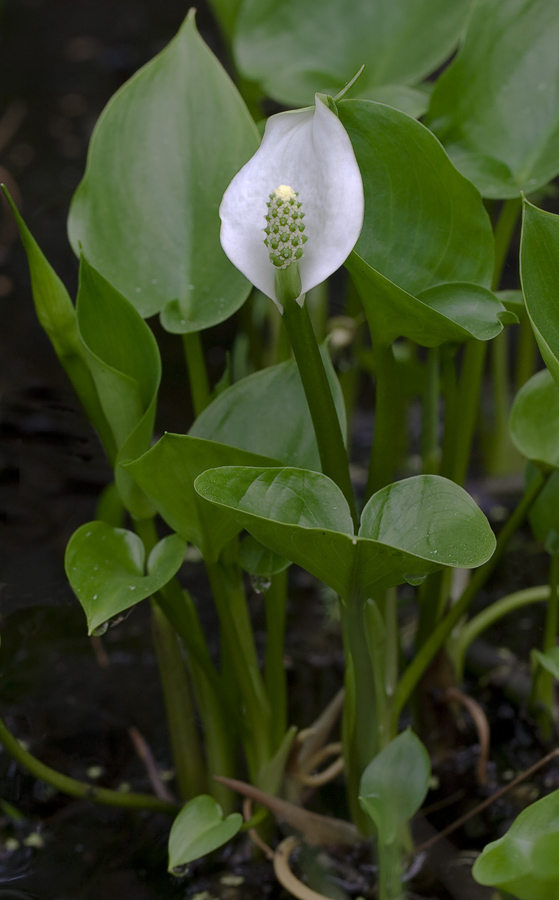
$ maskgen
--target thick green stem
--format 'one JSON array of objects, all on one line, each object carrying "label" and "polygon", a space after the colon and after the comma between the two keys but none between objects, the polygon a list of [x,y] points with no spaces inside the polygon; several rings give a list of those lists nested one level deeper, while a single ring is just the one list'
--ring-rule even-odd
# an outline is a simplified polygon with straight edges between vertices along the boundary
[{"label": "thick green stem", "polygon": [[494,232],[495,244],[495,259],[492,286],[492,290],[497,290],[499,286],[510,244],[511,239],[522,207],[522,201],[520,197],[517,198],[511,198],[504,201]]},{"label": "thick green stem", "polygon": [[396,726],[401,711],[420,679],[453,630],[467,610],[474,597],[486,581],[503,555],[509,540],[519,527],[545,484],[548,476],[538,471],[538,474],[527,490],[520,502],[499,534],[495,552],[489,561],[476,570],[469,584],[460,598],[439,623],[431,635],[425,642],[405,671],[400,681],[396,694],[394,710],[394,721]]},{"label": "thick green stem", "polygon": [[440,388],[439,365],[439,348],[429,348],[426,363],[426,384],[423,399],[422,434],[422,459],[423,463],[422,470],[424,474],[437,474],[439,466],[439,410]]},{"label": "thick green stem", "polygon": [[43,763],[22,747],[18,740],[13,736],[0,718],[0,741],[8,753],[12,756],[14,760],[36,777],[41,779],[67,795],[82,799],[86,799],[100,804],[130,809],[145,810],[168,813],[175,816],[179,810],[179,806],[151,795],[117,791],[99,787],[88,783],[82,782],[60,773]]},{"label": "thick green stem", "polygon": [[518,342],[517,351],[515,355],[515,388],[517,392],[529,379],[536,372],[537,347],[535,337],[531,324],[527,316],[520,320],[518,328]]},{"label": "thick green stem", "polygon": [[167,722],[178,783],[181,797],[185,801],[207,791],[207,775],[201,750],[194,708],[182,655],[175,631],[167,618],[156,602],[152,600],[152,628],[166,710]]},{"label": "thick green stem", "polygon": [[251,779],[255,781],[261,768],[271,758],[271,710],[259,667],[252,628],[240,571],[235,562],[222,559],[216,563],[207,563],[206,566],[220,622],[220,636],[223,654],[231,666],[241,698],[241,735],[247,758]]},{"label": "thick green stem", "polygon": [[[380,750],[378,711],[379,687],[372,661],[364,618],[364,607],[360,601],[354,599],[341,605],[341,615],[346,663],[345,678],[346,694],[344,708],[342,733],[345,765],[346,789],[349,808],[355,824],[366,834],[372,829],[371,820],[365,815],[358,802],[359,786],[362,773],[368,764]],[[369,613],[376,614],[372,608]],[[378,660],[380,666],[384,660]]]},{"label": "thick green stem", "polygon": [[273,576],[270,586],[265,595],[266,626],[267,636],[264,677],[268,697],[272,714],[271,730],[272,744],[272,752],[276,751],[279,747],[287,729],[287,690],[286,673],[284,661],[284,647],[286,616],[287,584],[287,570]]},{"label": "thick green stem", "polygon": [[[339,486],[348,503],[356,529],[358,522],[350,476],[348,458],[338,417],[331,390],[306,305],[300,306],[286,288],[279,299],[284,309],[283,316],[301,377],[316,437],[323,472]],[[282,272],[288,272],[297,266],[292,265]]]},{"label": "thick green stem", "polygon": [[371,452],[368,481],[366,492],[366,499],[393,481],[395,465],[395,447],[399,430],[401,403],[399,385],[399,370],[393,354],[392,346],[376,343],[373,336],[373,345],[376,391],[374,436]]},{"label": "thick green stem", "polygon": [[195,416],[198,417],[210,402],[211,396],[201,337],[199,332],[190,332],[182,335],[184,349]]},{"label": "thick green stem", "polygon": [[[453,432],[452,441],[445,441],[445,452],[441,467],[441,474],[460,485],[464,483],[470,458],[471,449],[478,411],[478,406],[486,349],[486,343],[473,340],[465,344],[460,380],[456,396],[456,407],[460,415],[452,417]],[[450,424],[448,418],[445,422],[445,436]]]},{"label": "thick green stem", "polygon": [[389,843],[383,842],[379,836],[378,847],[379,871],[379,900],[401,900],[404,896],[402,886],[404,851],[400,841],[396,839]]}]

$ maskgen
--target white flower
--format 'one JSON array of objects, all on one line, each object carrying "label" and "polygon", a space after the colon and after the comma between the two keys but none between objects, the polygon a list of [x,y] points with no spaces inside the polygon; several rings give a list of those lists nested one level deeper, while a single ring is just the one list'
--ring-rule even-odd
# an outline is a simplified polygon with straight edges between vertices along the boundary
[{"label": "white flower", "polygon": [[298,259],[301,282],[301,304],[306,292],[323,281],[343,264],[356,243],[362,227],[364,203],[362,179],[348,134],[338,118],[316,95],[316,107],[276,114],[268,120],[260,148],[234,178],[225,192],[220,208],[222,247],[233,264],[258,288],[279,306],[275,286],[276,267],[270,260],[269,236],[264,233],[271,193],[291,189],[304,213],[305,239],[302,257]]}]

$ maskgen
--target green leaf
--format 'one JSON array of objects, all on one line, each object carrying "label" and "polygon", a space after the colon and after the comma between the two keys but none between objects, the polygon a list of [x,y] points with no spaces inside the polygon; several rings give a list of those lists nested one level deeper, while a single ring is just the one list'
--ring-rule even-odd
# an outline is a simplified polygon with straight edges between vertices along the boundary
[{"label": "green leaf", "polygon": [[209,468],[230,464],[241,465],[251,465],[276,464],[272,461],[243,450],[195,437],[166,433],[151,449],[140,458],[125,465],[127,471],[151,499],[156,509],[172,529],[199,548],[205,560],[216,561],[223,547],[242,529],[229,514],[217,510],[200,497],[194,489],[194,482],[197,476]]},{"label": "green leaf", "polygon": [[239,547],[238,560],[243,569],[251,575],[261,578],[268,578],[283,571],[290,565],[290,561],[284,557],[277,554],[265,547],[250,534],[243,538]]},{"label": "green leaf", "polygon": [[169,855],[168,871],[172,873],[194,860],[211,852],[226,843],[240,830],[243,821],[241,813],[232,813],[224,819],[222,810],[216,800],[208,795],[199,795],[184,806],[175,819],[171,828],[168,847]]},{"label": "green leaf", "polygon": [[111,620],[165,586],[178,571],[184,559],[187,544],[177,535],[170,535],[159,542],[150,553],[147,563],[147,574],[144,574],[145,552],[142,540],[134,533],[121,528],[116,528],[99,521],[93,521],[82,526],[73,534],[67,546],[65,558],[65,568],[68,579],[86,614],[89,634],[102,627],[104,631]]},{"label": "green leaf", "polygon": [[472,0],[397,0],[348,0],[341,6],[338,0],[307,0],[303,4],[294,0],[245,0],[238,14],[233,46],[238,67],[245,77],[260,84],[262,90],[280,103],[293,106],[312,105],[315,91],[337,94],[364,63],[365,69],[354,89],[361,96],[369,97],[377,86],[415,85],[444,62],[457,42]]},{"label": "green leaf", "polygon": [[[528,514],[529,523],[535,538],[543,543],[547,551],[552,554],[557,552],[557,542],[559,534],[559,472],[555,471],[549,477],[532,505]],[[536,478],[537,470],[534,465],[527,464],[525,481],[527,489]]]},{"label": "green leaf", "polygon": [[480,565],[491,556],[496,542],[486,519],[466,492],[453,483],[437,476],[418,476],[385,488],[374,495],[364,509],[359,536],[353,536],[349,508],[339,488],[327,477],[318,473],[291,468],[273,469],[228,467],[208,471],[196,479],[195,488],[199,494],[219,507],[230,511],[239,525],[270,549],[300,565],[329,585],[346,600],[356,599],[362,601],[380,591],[408,580],[413,583],[443,566],[472,567]]},{"label": "green leaf", "polygon": [[532,192],[546,184],[559,172],[559,110],[557,104],[559,85],[559,4],[547,0],[480,0],[474,5],[463,45],[455,60],[438,80],[433,93],[426,123],[441,140],[455,164],[487,198],[517,198],[521,190]]},{"label": "green leaf", "polygon": [[[545,653],[534,649],[531,652],[532,657],[559,682],[559,646],[553,647]],[[559,878],[559,871],[556,876]]]},{"label": "green leaf", "polygon": [[12,209],[27,256],[30,272],[34,303],[38,319],[50,340],[60,362],[72,383],[88,417],[97,431],[106,449],[109,458],[114,458],[116,450],[112,433],[100,404],[96,388],[89,369],[86,355],[78,334],[76,312],[65,287],[47,260],[25,224],[7,189],[3,185],[3,190]]},{"label": "green leaf", "polygon": [[520,256],[521,278],[526,307],[542,356],[555,381],[559,384],[559,315],[557,311],[557,295],[559,291],[559,216],[542,211],[525,200],[523,204],[523,219]]},{"label": "green leaf", "polygon": [[[189,433],[193,436],[232,446],[275,459],[285,464],[320,471],[321,467],[314,430],[298,368],[293,359],[251,374],[222,392],[196,420]],[[329,382],[332,390],[343,434],[346,434],[346,416],[343,395],[326,346],[322,346],[321,352]]]},{"label": "green leaf", "polygon": [[447,340],[486,339],[499,333],[507,319],[503,306],[488,289],[491,282],[494,260],[493,237],[490,222],[478,192],[454,167],[436,138],[422,125],[403,113],[370,101],[341,101],[338,105],[340,118],[348,132],[363,176],[365,196],[365,218],[361,235],[347,265],[360,293],[371,328],[385,344],[403,334],[429,347]]},{"label": "green leaf", "polygon": [[97,392],[103,412],[110,427],[117,448],[115,480],[124,504],[137,519],[153,516],[154,508],[120,464],[120,460],[138,457],[149,448],[151,442],[161,370],[161,364],[157,343],[149,327],[128,301],[117,291],[82,257],[76,309],[79,333],[85,355]]},{"label": "green leaf", "polygon": [[529,460],[544,469],[559,469],[559,387],[548,370],[544,369],[533,376],[522,386],[515,398],[512,406],[509,423],[512,440],[519,451]]},{"label": "green leaf", "polygon": [[497,887],[510,893],[519,900],[556,900],[559,890],[559,791],[554,792],[536,802],[520,813],[506,834],[498,840],[487,845],[475,862],[472,871],[473,876],[478,883]]},{"label": "green leaf", "polygon": [[373,820],[377,828],[379,838],[383,843],[390,844],[396,839],[399,826],[409,820],[420,808],[428,791],[431,769],[429,756],[424,746],[411,729],[407,729],[390,742],[368,765],[361,778],[359,790],[359,801],[362,807]]},{"label": "green leaf", "polygon": [[85,176],[74,197],[69,220],[70,239],[77,253],[79,245],[97,270],[127,298],[145,318],[159,312],[165,329],[182,333],[200,330],[225,320],[243,303],[251,287],[229,261],[220,247],[218,206],[231,178],[259,147],[258,131],[232,82],[197,32],[192,10],[173,42],[120,89],[102,113],[92,137]]}]

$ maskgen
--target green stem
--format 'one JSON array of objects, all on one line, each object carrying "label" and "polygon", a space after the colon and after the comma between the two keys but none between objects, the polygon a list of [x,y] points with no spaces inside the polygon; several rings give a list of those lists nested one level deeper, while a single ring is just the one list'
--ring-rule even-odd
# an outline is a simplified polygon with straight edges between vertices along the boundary
[{"label": "green stem", "polygon": [[[345,683],[346,697],[344,707],[342,733],[348,803],[353,820],[363,833],[369,833],[372,827],[370,821],[361,808],[358,799],[360,779],[364,769],[380,750],[379,717],[379,689],[383,686],[384,672],[380,673],[380,685],[372,660],[375,659],[375,665],[382,666],[382,659],[372,655],[369,647],[370,631],[363,604],[355,598],[341,605],[341,616],[346,664]],[[378,616],[378,609],[369,604],[367,616]],[[381,699],[384,705],[384,694]]]},{"label": "green stem", "polygon": [[273,753],[279,748],[287,727],[287,686],[284,659],[284,646],[286,619],[287,581],[287,569],[273,576],[270,586],[265,595],[266,628],[267,638],[264,674],[265,685],[272,713],[271,732]]},{"label": "green stem", "polygon": [[534,333],[530,322],[527,316],[522,318],[518,327],[518,342],[517,351],[515,355],[515,387],[517,392],[523,386],[536,371],[536,343]]},{"label": "green stem", "polygon": [[[347,500],[355,527],[359,527],[349,469],[348,458],[338,417],[331,390],[306,305],[301,306],[286,293],[281,300],[284,310],[283,316],[300,373],[316,437],[323,473],[333,480],[339,487]],[[283,272],[288,272],[296,266],[291,265]]]},{"label": "green stem", "polygon": [[426,363],[426,385],[423,400],[422,433],[422,457],[423,463],[422,470],[424,474],[437,474],[439,465],[439,444],[438,440],[439,420],[440,379],[439,374],[439,348],[429,348]]},{"label": "green stem", "polygon": [[195,416],[196,418],[209,405],[211,397],[208,378],[200,332],[191,332],[182,335],[183,344]]},{"label": "green stem", "polygon": [[402,885],[404,852],[398,837],[389,843],[382,841],[382,834],[379,834],[378,845],[379,871],[379,900],[400,900],[403,896]]},{"label": "green stem", "polygon": [[[441,474],[460,485],[464,483],[468,466],[478,410],[478,406],[486,349],[486,344],[480,341],[472,340],[467,342],[465,346],[460,379],[456,400],[459,415],[455,420],[456,427],[451,445],[452,453],[442,460]],[[445,433],[449,423],[445,421]]]},{"label": "green stem", "polygon": [[160,799],[152,795],[117,791],[99,787],[83,782],[62,774],[43,763],[22,747],[18,740],[13,736],[0,718],[0,741],[6,750],[14,759],[18,763],[29,771],[34,777],[41,779],[66,794],[81,799],[86,799],[100,804],[123,808],[168,813],[175,816],[181,807],[177,805]]},{"label": "green stem", "polygon": [[495,259],[492,287],[493,291],[498,289],[509,248],[511,239],[521,210],[522,204],[521,197],[516,198],[511,198],[504,201],[494,232],[495,244]]},{"label": "green stem", "polygon": [[152,599],[152,629],[163,693],[172,752],[180,794],[183,800],[188,800],[207,790],[207,778],[196,725],[196,717],[184,666],[184,662],[175,631],[167,618],[156,602]]},{"label": "green stem", "polygon": [[476,594],[486,581],[503,555],[509,540],[519,527],[547,481],[548,475],[538,472],[519,503],[499,534],[495,551],[490,560],[476,570],[468,585],[460,598],[439,623],[433,632],[420,649],[403,674],[396,693],[394,712],[396,726],[401,711],[421,677],[452,631],[466,612]]},{"label": "green stem", "polygon": [[452,641],[450,648],[450,655],[455,669],[458,683],[462,680],[466,656],[469,646],[481,634],[502,618],[517,609],[538,602],[548,601],[550,594],[549,585],[542,585],[515,592],[496,601],[476,615],[462,627],[456,639]]},{"label": "green stem", "polygon": [[256,779],[261,768],[271,758],[271,713],[268,699],[259,667],[253,633],[240,571],[236,563],[222,559],[215,563],[206,563],[207,570],[220,622],[220,635],[223,654],[230,662],[241,697],[241,733],[252,781]]},{"label": "green stem", "polygon": [[399,385],[399,371],[393,353],[392,346],[376,343],[373,336],[373,347],[376,390],[374,436],[371,452],[368,481],[366,492],[366,499],[393,481],[395,462],[394,448],[398,433],[401,405]]},{"label": "green stem", "polygon": [[[535,674],[532,693],[532,701],[544,740],[550,740],[553,735],[554,724],[557,720],[557,712],[555,706],[553,675],[540,665]],[[549,599],[547,605],[542,649],[544,654],[556,646],[559,618],[559,554],[552,552],[550,561],[549,584]]]}]

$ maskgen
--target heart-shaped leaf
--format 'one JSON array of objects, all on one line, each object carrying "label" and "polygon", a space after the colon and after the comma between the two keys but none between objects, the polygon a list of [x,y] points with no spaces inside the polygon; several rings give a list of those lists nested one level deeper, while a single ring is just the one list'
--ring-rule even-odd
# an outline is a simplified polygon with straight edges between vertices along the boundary
[{"label": "heart-shaped leaf", "polygon": [[67,546],[65,558],[65,568],[68,579],[86,614],[89,634],[106,626],[117,616],[165,586],[177,572],[183,562],[186,549],[185,541],[175,534],[162,539],[152,550],[147,561],[147,574],[144,574],[145,552],[142,540],[134,533],[121,528],[116,528],[99,521],[93,521],[82,526],[73,534]]},{"label": "heart-shaped leaf", "polygon": [[243,821],[242,814],[233,813],[224,818],[222,810],[216,800],[208,795],[199,795],[184,806],[175,819],[170,831],[168,849],[169,855],[168,872],[177,873],[190,862],[213,851],[229,841],[240,829]]},{"label": "heart-shaped leaf", "polygon": [[174,332],[186,333],[206,328],[228,318],[244,301],[250,289],[248,282],[230,263],[220,247],[218,207],[224,191],[233,176],[256,150],[259,142],[257,129],[231,80],[197,33],[192,10],[174,40],[117,92],[100,117],[91,141],[85,177],[79,186],[70,211],[69,234],[77,253],[79,245],[96,269],[130,301],[145,318],[161,311],[164,328]]},{"label": "heart-shaped leaf", "polygon": [[494,551],[495,540],[485,517],[468,494],[452,482],[437,476],[418,476],[384,488],[372,497],[364,509],[359,536],[353,536],[349,508],[339,488],[327,477],[318,473],[291,468],[273,469],[228,467],[208,471],[196,479],[195,488],[204,498],[231,512],[238,524],[275,552],[295,562],[328,584],[345,599],[361,601],[388,587],[408,581],[415,583],[442,566],[473,567],[484,563]]},{"label": "heart-shaped leaf", "polygon": [[362,807],[374,821],[378,832],[379,840],[386,844],[390,844],[396,839],[399,826],[407,822],[420,808],[428,791],[431,769],[429,756],[427,750],[410,728],[395,738],[375,756],[362,774],[359,789],[359,801]]},{"label": "heart-shaped leaf", "polygon": [[241,529],[229,514],[224,513],[207,503],[194,489],[194,482],[197,476],[209,468],[230,464],[241,465],[275,465],[274,461],[243,450],[195,437],[167,433],[142,457],[125,465],[127,471],[151,499],[156,509],[172,529],[199,548],[205,560],[215,562],[225,544],[235,536]]},{"label": "heart-shaped leaf", "polygon": [[474,863],[472,874],[478,883],[497,887],[511,894],[519,900],[556,900],[559,890],[559,791],[555,791],[531,805],[520,813],[506,834],[498,840],[487,845]]},{"label": "heart-shaped leaf", "polygon": [[360,292],[370,326],[380,341],[387,343],[403,334],[430,347],[447,340],[486,339],[499,333],[507,319],[504,308],[489,290],[493,268],[493,239],[490,222],[478,192],[454,167],[438,141],[424,126],[399,111],[368,101],[341,101],[338,105],[340,118],[348,132],[362,173],[365,193],[365,218],[361,235],[347,264]]},{"label": "heart-shaped leaf", "polygon": [[448,58],[458,39],[472,0],[397,0],[346,0],[342,7],[338,0],[307,0],[303,4],[294,0],[244,0],[238,15],[234,39],[234,51],[238,65],[245,77],[260,84],[263,91],[282,104],[296,106],[311,105],[316,90],[336,94],[364,63],[365,68],[353,90],[361,96],[370,97],[377,86],[415,85]]},{"label": "heart-shaped leaf", "polygon": [[559,216],[542,211],[525,200],[523,204],[523,218],[520,261],[522,286],[527,310],[542,356],[555,381],[559,384],[559,316],[557,312],[557,296],[559,289]]},{"label": "heart-shaped leaf", "polygon": [[494,198],[518,197],[521,190],[532,192],[546,184],[559,172],[559,110],[557,104],[559,85],[559,4],[546,0],[479,0],[474,6],[463,45],[455,60],[438,80],[432,95],[426,123],[441,140],[454,163],[478,188],[485,197]]},{"label": "heart-shaped leaf", "polygon": [[519,451],[528,459],[543,469],[559,468],[559,386],[553,379],[549,371],[544,369],[533,376],[524,384],[514,399],[509,422],[512,440]]},{"label": "heart-shaped leaf", "polygon": [[134,458],[147,451],[151,442],[161,370],[161,363],[157,343],[149,327],[128,301],[117,291],[82,257],[76,309],[78,327],[84,352],[97,392],[103,412],[110,427],[117,448],[115,480],[124,504],[136,518],[146,518],[153,515],[154,509],[147,497],[119,464],[120,460]]},{"label": "heart-shaped leaf", "polygon": [[[221,393],[197,418],[189,433],[193,436],[232,446],[275,459],[285,464],[320,471],[321,467],[314,430],[298,368],[293,359],[279,364],[266,368],[243,379]],[[339,417],[342,434],[346,434],[346,416],[343,395],[328,352],[324,345],[321,353]]]}]

